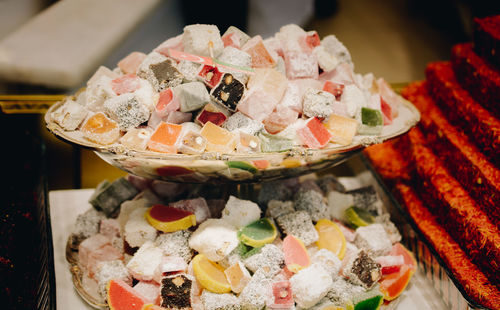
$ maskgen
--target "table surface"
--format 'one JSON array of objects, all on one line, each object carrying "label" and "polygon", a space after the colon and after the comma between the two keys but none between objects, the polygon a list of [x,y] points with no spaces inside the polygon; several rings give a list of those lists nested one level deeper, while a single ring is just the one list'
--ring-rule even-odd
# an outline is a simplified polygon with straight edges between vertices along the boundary
[{"label": "table surface", "polygon": [[[73,190],[51,191],[49,195],[53,242],[54,246],[54,253],[56,280],[57,309],[70,309],[75,310],[94,309],[83,301],[73,287],[71,276],[65,257],[65,252],[66,242],[78,215],[85,211],[92,206],[88,203],[88,199],[92,193],[94,189],[84,189],[80,190]],[[402,310],[435,309],[433,310],[448,309],[441,298],[433,288],[429,280],[424,275],[421,270],[417,270],[406,290],[399,298],[400,300],[396,309]]]}]

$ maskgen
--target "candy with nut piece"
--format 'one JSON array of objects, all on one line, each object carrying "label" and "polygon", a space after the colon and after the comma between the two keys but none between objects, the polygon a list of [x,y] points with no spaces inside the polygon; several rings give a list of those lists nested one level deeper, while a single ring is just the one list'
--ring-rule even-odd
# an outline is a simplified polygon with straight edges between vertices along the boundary
[{"label": "candy with nut piece", "polygon": [[229,73],[225,73],[222,78],[218,85],[211,91],[211,95],[212,99],[225,107],[231,111],[235,112],[243,96],[245,88],[244,84],[237,80],[233,75]]}]

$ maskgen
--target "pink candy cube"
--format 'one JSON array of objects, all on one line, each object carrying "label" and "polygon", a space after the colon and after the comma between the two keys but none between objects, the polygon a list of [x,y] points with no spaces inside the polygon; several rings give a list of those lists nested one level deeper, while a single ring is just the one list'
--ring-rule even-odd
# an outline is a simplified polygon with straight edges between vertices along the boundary
[{"label": "pink candy cube", "polygon": [[294,301],[290,282],[286,281],[281,282],[276,282],[272,284],[273,296],[272,303],[267,306],[273,309],[289,309],[294,307]]},{"label": "pink candy cube", "polygon": [[298,113],[292,109],[284,106],[278,105],[276,109],[263,121],[265,128],[270,134],[275,134],[281,131],[298,119]]},{"label": "pink candy cube", "polygon": [[146,54],[145,54],[141,52],[132,52],[124,58],[118,62],[118,66],[123,73],[127,74],[136,73],[139,66],[143,61],[146,57]]},{"label": "pink candy cube", "polygon": [[316,59],[313,55],[302,52],[292,51],[286,51],[285,54],[285,64],[287,77],[290,79],[309,78],[317,79],[319,74],[319,69],[318,64]]},{"label": "pink candy cube", "polygon": [[329,80],[335,83],[340,84],[346,85],[355,84],[353,68],[348,64],[346,63],[340,63],[334,70],[327,72],[322,73],[319,77],[320,82],[321,81],[325,81]]},{"label": "pink candy cube", "polygon": [[161,263],[160,263],[155,271],[154,276],[154,280],[159,283],[161,283],[161,279],[165,276],[173,273],[184,272],[187,270],[188,266],[184,259],[180,257],[174,256],[164,256]]},{"label": "pink candy cube", "polygon": [[155,108],[155,112],[161,117],[164,117],[171,112],[179,110],[180,106],[180,105],[179,101],[175,97],[171,88],[167,88],[159,94],[159,99],[157,104]]},{"label": "pink candy cube", "polygon": [[119,238],[121,233],[121,228],[119,222],[115,219],[106,218],[106,219],[101,220],[99,233],[107,237],[111,240],[115,238]]},{"label": "pink candy cube", "polygon": [[96,234],[86,239],[80,243],[79,248],[79,263],[83,266],[87,266],[89,258],[91,253],[106,245],[110,245],[111,241],[108,237],[102,234]]},{"label": "pink candy cube", "polygon": [[88,259],[87,266],[83,266],[89,271],[89,276],[93,277],[93,276],[97,270],[97,267],[100,262],[118,260],[123,260],[123,254],[117,249],[111,245],[108,244],[96,250],[89,253]]},{"label": "pink candy cube", "polygon": [[134,92],[136,90],[140,88],[140,80],[135,74],[131,73],[120,77],[115,79],[111,81],[111,86],[114,92],[118,95]]},{"label": "pink candy cube", "polygon": [[281,100],[287,86],[287,80],[285,76],[273,69],[256,69],[255,74],[251,76],[247,84],[248,90],[242,101],[238,106],[237,109],[249,117],[255,120],[262,121],[270,115]]},{"label": "pink candy cube", "polygon": [[303,144],[310,148],[321,148],[325,146],[329,141],[331,137],[331,134],[317,117],[315,117],[307,120],[304,127],[298,130],[297,129],[297,133],[301,140],[302,140]]}]

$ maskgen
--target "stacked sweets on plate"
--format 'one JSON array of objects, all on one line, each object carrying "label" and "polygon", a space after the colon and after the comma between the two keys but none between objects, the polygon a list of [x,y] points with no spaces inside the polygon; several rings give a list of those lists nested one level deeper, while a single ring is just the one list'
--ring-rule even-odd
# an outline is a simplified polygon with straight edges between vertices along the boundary
[{"label": "stacked sweets on plate", "polygon": [[315,31],[307,32],[295,25],[283,26],[276,35],[264,40],[258,35],[251,38],[235,27],[231,27],[221,36],[216,26],[198,24],[186,26],[183,33],[162,43],[149,54],[134,52],[120,61],[114,71],[101,66],[88,82],[85,90],[66,100],[50,116],[66,132],[73,132],[86,141],[98,146],[120,145],[127,150],[157,152],[171,154],[201,154],[205,152],[215,152],[220,154],[241,153],[278,152],[300,147],[317,149],[332,146],[350,145],[356,136],[377,136],[398,114],[399,99],[383,79],[375,79],[373,74],[354,74],[350,54],[341,42],[332,34],[321,39]]},{"label": "stacked sweets on plate", "polygon": [[500,15],[475,20],[474,42],[455,45],[451,53],[451,62],[438,62],[427,65],[425,81],[413,83],[403,90],[402,94],[419,108],[422,114],[422,120],[417,128],[398,141],[370,147],[366,153],[379,173],[391,186],[415,222],[434,247],[467,294],[478,304],[493,309],[500,309],[500,293],[498,285],[500,281],[500,172],[499,168],[500,158]]},{"label": "stacked sweets on plate", "polygon": [[78,264],[83,272],[82,281],[84,290],[97,300],[116,310],[155,309],[289,309],[302,308],[325,309],[378,309],[384,301],[388,303],[398,297],[404,290],[416,268],[414,257],[399,243],[401,236],[389,217],[372,186],[348,190],[330,174],[321,178],[293,179],[264,183],[253,201],[239,199],[231,195],[228,199],[204,199],[206,192],[193,190],[193,186],[149,180],[134,176],[101,183],[89,200],[93,207],[78,217],[67,246],[78,253]]}]

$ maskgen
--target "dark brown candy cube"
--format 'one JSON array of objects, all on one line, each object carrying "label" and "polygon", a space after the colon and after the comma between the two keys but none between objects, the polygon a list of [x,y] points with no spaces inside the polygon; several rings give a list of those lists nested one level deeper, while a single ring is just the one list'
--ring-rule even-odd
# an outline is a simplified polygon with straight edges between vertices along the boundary
[{"label": "dark brown candy cube", "polygon": [[245,87],[241,82],[234,78],[232,74],[226,73],[222,78],[220,82],[212,91],[211,95],[213,100],[226,107],[233,112],[236,111],[237,106],[243,96]]},{"label": "dark brown candy cube", "polygon": [[152,77],[151,78],[155,81],[150,81],[153,85],[156,91],[161,91],[166,89],[170,87],[174,87],[182,83],[183,77],[182,73],[176,68],[175,63],[172,59],[168,59],[162,62],[149,65],[152,73]]},{"label": "dark brown candy cube", "polygon": [[173,275],[169,275],[164,277],[161,282],[161,306],[168,309],[182,309],[186,310],[191,309],[191,291],[192,281],[189,277],[184,274],[175,274]]},{"label": "dark brown candy cube", "polygon": [[349,278],[352,283],[361,285],[368,289],[372,287],[381,277],[381,265],[373,260],[373,259],[368,253],[363,250],[361,250],[351,257],[343,272],[345,276]]}]

